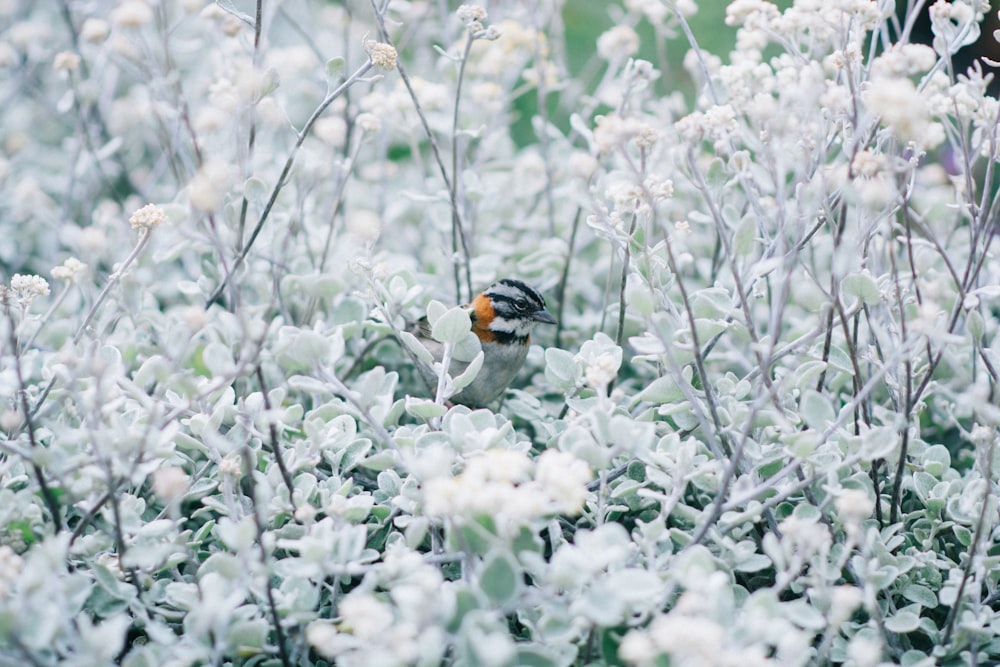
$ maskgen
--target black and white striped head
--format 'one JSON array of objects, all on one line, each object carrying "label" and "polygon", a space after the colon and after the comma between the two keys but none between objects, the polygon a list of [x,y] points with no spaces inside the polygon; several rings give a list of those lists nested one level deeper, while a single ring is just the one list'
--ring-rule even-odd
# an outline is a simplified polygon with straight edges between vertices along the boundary
[{"label": "black and white striped head", "polygon": [[526,342],[533,327],[538,323],[556,323],[555,319],[546,308],[544,300],[539,292],[523,282],[512,279],[502,279],[492,285],[475,299],[472,304],[472,313],[474,320],[474,328],[482,340],[495,340],[502,343]]}]

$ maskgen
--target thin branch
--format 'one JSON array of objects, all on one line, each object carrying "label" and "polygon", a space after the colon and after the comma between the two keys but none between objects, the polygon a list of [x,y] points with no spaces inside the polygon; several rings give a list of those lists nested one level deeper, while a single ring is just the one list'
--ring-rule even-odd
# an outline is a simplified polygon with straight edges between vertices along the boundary
[{"label": "thin branch", "polygon": [[[289,501],[292,507],[293,515],[297,510],[294,495],[293,479],[285,463],[279,440],[275,420],[268,418],[268,425],[271,450],[289,495]],[[255,372],[261,390],[264,407],[266,411],[270,412],[272,408],[268,394],[268,389],[265,382],[262,367],[258,365]]]}]

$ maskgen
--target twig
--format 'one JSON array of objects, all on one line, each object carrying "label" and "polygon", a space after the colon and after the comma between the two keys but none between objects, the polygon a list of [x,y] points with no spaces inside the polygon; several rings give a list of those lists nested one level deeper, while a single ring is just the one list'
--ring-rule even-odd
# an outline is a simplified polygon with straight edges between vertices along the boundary
[{"label": "twig", "polygon": [[[289,501],[292,507],[293,515],[297,510],[294,495],[294,489],[292,477],[285,464],[279,441],[276,424],[273,419],[268,418],[268,425],[271,450],[289,494]],[[262,367],[258,364],[255,374],[261,389],[263,403],[266,411],[271,412],[271,404],[268,395],[268,389],[265,382],[263,374]]]},{"label": "twig", "polygon": [[554,340],[554,347],[561,347],[561,339],[564,323],[563,314],[564,310],[566,289],[570,270],[571,261],[573,257],[574,250],[577,233],[583,210],[582,207],[578,207],[572,224],[566,259],[557,289],[556,294],[556,330]]},{"label": "twig", "polygon": [[291,667],[292,663],[288,654],[284,629],[281,624],[270,580],[267,548],[265,544],[265,532],[256,491],[256,483],[250,448],[246,445],[242,450],[242,456],[253,509],[252,514],[257,534],[256,542],[261,562],[266,574],[263,582],[272,624],[275,630],[277,646],[283,667]]}]

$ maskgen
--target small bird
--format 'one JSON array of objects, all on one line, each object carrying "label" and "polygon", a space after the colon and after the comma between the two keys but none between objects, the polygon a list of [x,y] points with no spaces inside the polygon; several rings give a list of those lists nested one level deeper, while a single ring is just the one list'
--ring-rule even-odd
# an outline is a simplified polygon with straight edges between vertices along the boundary
[{"label": "small bird", "polygon": [[[528,353],[531,331],[537,323],[555,324],[556,320],[547,309],[543,298],[537,290],[518,280],[502,279],[490,286],[465,307],[471,319],[471,330],[479,340],[483,351],[483,365],[473,381],[448,399],[452,402],[472,407],[483,407],[491,403],[505,391],[522,366]],[[430,326],[425,316],[409,330],[439,363],[442,359],[444,346],[430,336]],[[428,386],[433,389],[438,385],[438,377],[434,370],[426,364],[417,361],[417,368]],[[452,359],[448,373],[453,377],[460,375],[469,366],[469,362]]]}]

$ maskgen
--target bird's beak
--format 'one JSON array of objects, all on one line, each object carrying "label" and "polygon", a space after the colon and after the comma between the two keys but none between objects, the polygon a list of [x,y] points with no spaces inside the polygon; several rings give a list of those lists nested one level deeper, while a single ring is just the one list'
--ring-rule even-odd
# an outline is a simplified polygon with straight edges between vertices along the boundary
[{"label": "bird's beak", "polygon": [[558,323],[551,313],[547,310],[543,308],[542,310],[537,311],[532,315],[532,319],[537,322],[543,323],[554,324]]}]

